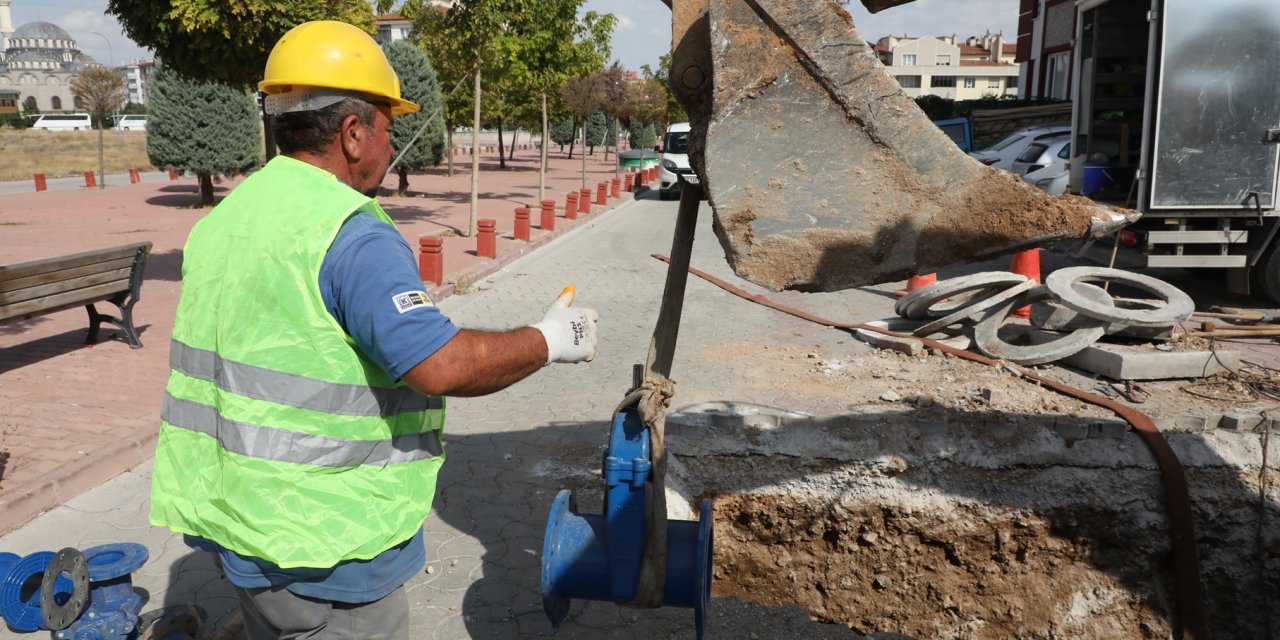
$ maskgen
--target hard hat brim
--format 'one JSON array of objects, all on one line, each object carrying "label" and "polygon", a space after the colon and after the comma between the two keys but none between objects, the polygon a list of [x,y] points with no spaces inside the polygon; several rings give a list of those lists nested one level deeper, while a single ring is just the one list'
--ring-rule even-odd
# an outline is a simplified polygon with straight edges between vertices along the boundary
[{"label": "hard hat brim", "polygon": [[394,98],[388,98],[392,100],[390,107],[392,117],[412,114],[420,111],[420,106],[413,102],[401,99]]}]

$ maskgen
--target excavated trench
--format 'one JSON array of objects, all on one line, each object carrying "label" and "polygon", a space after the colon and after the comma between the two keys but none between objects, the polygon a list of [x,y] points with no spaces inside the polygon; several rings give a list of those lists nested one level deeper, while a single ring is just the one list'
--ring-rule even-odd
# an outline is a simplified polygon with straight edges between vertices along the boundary
[{"label": "excavated trench", "polygon": [[[1180,638],[1170,531],[1160,475],[1149,449],[1121,421],[1085,416],[959,411],[937,407],[902,410],[874,403],[850,407],[847,413],[816,418],[744,404],[709,403],[681,410],[668,417],[668,491],[690,498],[714,497],[716,523],[714,593],[770,604],[798,604],[819,620],[847,625],[859,633],[894,632],[918,638]],[[1166,434],[1184,465],[1192,498],[1206,613],[1212,638],[1273,638],[1280,630],[1272,605],[1280,593],[1276,472],[1265,467],[1268,432],[1212,430]]]}]

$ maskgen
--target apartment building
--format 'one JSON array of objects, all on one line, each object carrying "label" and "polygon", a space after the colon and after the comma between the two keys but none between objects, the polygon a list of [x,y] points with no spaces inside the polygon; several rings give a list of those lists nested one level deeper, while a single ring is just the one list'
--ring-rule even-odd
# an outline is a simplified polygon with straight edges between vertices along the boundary
[{"label": "apartment building", "polygon": [[989,34],[979,37],[972,37],[960,42],[955,35],[936,37],[887,36],[879,39],[873,46],[874,51],[889,72],[899,83],[908,96],[934,95],[945,98],[961,100],[1018,95],[1019,67],[1013,60],[1017,48],[1005,44],[1002,34]]}]

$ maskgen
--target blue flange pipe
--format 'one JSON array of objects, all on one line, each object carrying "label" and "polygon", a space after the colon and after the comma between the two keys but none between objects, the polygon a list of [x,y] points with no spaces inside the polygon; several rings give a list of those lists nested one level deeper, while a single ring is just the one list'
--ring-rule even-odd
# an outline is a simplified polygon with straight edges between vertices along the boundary
[{"label": "blue flange pipe", "polygon": [[[0,614],[7,625],[15,631],[29,633],[46,628],[40,603],[42,582],[45,571],[56,554],[51,551],[39,551],[16,560],[14,554],[4,553],[0,560]],[[55,582],[54,597],[61,602],[70,598],[74,588],[73,582],[61,573]]]},{"label": "blue flange pipe", "polygon": [[150,555],[145,546],[135,543],[113,543],[92,547],[82,552],[87,565],[89,581],[89,607],[72,625],[53,634],[57,640],[126,640],[133,637],[143,602],[141,596],[133,588],[131,574],[143,566]]},{"label": "blue flange pipe", "polygon": [[[603,461],[603,475],[606,485],[604,515],[578,514],[571,490],[560,491],[553,504],[545,530],[541,570],[541,590],[544,610],[554,627],[564,620],[573,598],[624,603],[634,600],[647,537],[652,525],[647,516],[653,485],[648,431],[634,407],[623,409],[614,416],[609,447]],[[694,608],[697,635],[701,639],[710,598],[713,526],[710,500],[702,501],[699,521],[667,521],[667,560],[663,605]]]}]

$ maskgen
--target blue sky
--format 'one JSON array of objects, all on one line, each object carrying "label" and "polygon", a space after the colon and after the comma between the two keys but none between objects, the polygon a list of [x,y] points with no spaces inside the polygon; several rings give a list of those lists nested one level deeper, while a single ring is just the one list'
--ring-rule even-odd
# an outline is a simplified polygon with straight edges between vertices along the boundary
[{"label": "blue sky", "polygon": [[[858,0],[853,0],[844,6],[851,14],[861,37],[871,40],[887,35],[942,35],[955,34],[961,38],[1002,30],[1008,43],[1016,39],[1017,0],[918,0],[914,3],[889,9],[873,16],[866,11]],[[15,26],[36,20],[51,22],[67,30],[83,50],[101,62],[113,62],[117,65],[151,55],[125,37],[113,16],[105,15],[106,0],[11,0]],[[614,58],[630,69],[638,70],[642,64],[656,65],[659,56],[670,49],[670,10],[659,0],[586,0],[583,9],[615,14],[619,20],[613,39]]]}]

